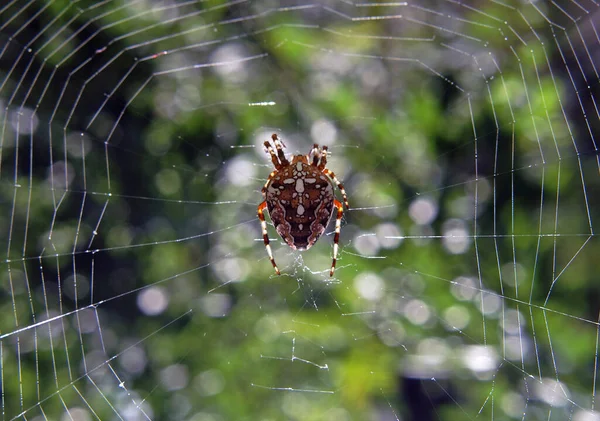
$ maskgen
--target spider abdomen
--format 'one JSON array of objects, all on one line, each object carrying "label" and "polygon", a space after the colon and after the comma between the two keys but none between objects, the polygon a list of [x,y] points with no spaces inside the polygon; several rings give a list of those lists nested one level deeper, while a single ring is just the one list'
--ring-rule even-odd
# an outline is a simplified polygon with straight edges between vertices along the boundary
[{"label": "spider abdomen", "polygon": [[334,191],[332,182],[320,171],[308,164],[305,156],[299,155],[294,157],[291,163],[276,173],[265,187],[264,192],[268,211],[271,219],[279,235],[293,249],[306,250],[312,246],[324,232],[333,212],[334,202]]}]

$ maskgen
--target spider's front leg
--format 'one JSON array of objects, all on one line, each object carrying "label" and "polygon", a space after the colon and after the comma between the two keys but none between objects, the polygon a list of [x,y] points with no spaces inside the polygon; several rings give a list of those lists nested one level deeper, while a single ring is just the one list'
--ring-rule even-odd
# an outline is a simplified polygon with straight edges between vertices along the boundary
[{"label": "spider's front leg", "polygon": [[284,145],[278,137],[276,133],[272,135],[272,140],[275,145],[277,151],[276,153],[269,141],[265,141],[264,145],[267,152],[270,156],[273,164],[276,170],[278,170],[290,164],[285,155],[283,149]]},{"label": "spider's front leg", "polygon": [[258,205],[257,211],[258,217],[261,223],[263,238],[264,243],[270,260],[277,274],[280,275],[280,272],[275,262],[272,252],[267,231],[267,226],[264,215],[264,211],[267,207],[266,201],[264,201]]},{"label": "spider's front leg", "polygon": [[271,137],[274,144],[275,144],[277,152],[277,155],[282,165],[285,166],[289,165],[289,162],[285,156],[283,149],[285,146],[281,140],[275,132]]}]

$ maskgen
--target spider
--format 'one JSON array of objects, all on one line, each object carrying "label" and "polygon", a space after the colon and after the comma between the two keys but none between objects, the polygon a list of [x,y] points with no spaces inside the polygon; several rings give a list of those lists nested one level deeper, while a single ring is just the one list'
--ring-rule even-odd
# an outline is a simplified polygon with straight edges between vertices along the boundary
[{"label": "spider", "polygon": [[264,142],[265,150],[270,156],[275,169],[269,176],[262,190],[264,201],[258,205],[257,213],[261,223],[263,238],[267,253],[276,273],[280,275],[271,250],[264,213],[266,207],[277,232],[293,250],[308,250],[322,235],[333,213],[333,207],[337,208],[332,264],[329,277],[333,276],[336,264],[343,209],[342,205],[335,197],[333,183],[334,181],[342,194],[345,207],[350,209],[344,187],[338,180],[333,172],[326,168],[328,147],[324,145],[321,149],[316,143],[307,155],[294,155],[290,164],[283,151],[285,145],[275,133],[271,137],[277,151],[276,154],[269,140]]}]

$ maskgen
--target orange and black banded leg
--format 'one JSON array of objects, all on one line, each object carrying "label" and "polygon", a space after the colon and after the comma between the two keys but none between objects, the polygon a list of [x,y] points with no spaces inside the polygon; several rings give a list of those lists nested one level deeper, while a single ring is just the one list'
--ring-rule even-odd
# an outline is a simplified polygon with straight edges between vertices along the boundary
[{"label": "orange and black banded leg", "polygon": [[339,240],[341,228],[341,222],[343,215],[343,209],[342,204],[338,200],[334,200],[334,205],[337,209],[337,214],[335,226],[335,230],[333,250],[333,258],[332,265],[330,271],[330,277],[332,277],[334,273],[337,259],[339,245]]},{"label": "orange and black banded leg", "polygon": [[289,162],[285,156],[283,149],[285,146],[281,140],[279,139],[278,135],[274,133],[273,135],[272,133],[272,140],[277,150],[277,153],[279,160],[283,166],[289,165]]},{"label": "orange and black banded leg", "polygon": [[279,160],[273,148],[269,142],[265,140],[264,145],[265,147],[267,152],[270,156],[273,164],[276,170],[280,169],[282,165]]},{"label": "orange and black banded leg", "polygon": [[312,160],[311,165],[315,167],[318,167],[318,163],[320,158],[320,151],[318,145],[319,144],[314,144],[312,148],[307,156],[309,162],[311,161],[311,157],[312,155]]},{"label": "orange and black banded leg", "polygon": [[347,209],[350,209],[347,197],[343,184],[338,180],[333,172],[327,169],[323,169],[323,173],[330,177],[336,184],[342,195],[343,199],[343,201]]},{"label": "orange and black banded leg", "polygon": [[264,201],[257,207],[257,212],[261,225],[264,243],[270,260],[278,276],[280,272],[275,262],[269,241],[267,230],[267,226],[264,215],[264,210],[266,209],[267,205],[266,201]]},{"label": "orange and black banded leg", "polygon": [[327,164],[327,161],[328,147],[324,145],[319,151],[319,157],[320,161],[317,167],[320,171],[324,170]]}]

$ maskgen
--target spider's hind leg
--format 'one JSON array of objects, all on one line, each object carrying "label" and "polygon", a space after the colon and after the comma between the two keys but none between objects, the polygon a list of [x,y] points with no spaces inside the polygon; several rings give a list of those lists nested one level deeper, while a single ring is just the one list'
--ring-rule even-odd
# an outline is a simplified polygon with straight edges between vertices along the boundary
[{"label": "spider's hind leg", "polygon": [[340,191],[342,195],[344,204],[348,210],[350,208],[349,205],[346,192],[345,191],[343,184],[339,181],[333,172],[328,169],[324,168],[326,169],[323,169],[323,173],[330,177],[337,186]]},{"label": "spider's hind leg", "polygon": [[343,215],[343,209],[342,205],[338,200],[334,200],[334,207],[337,208],[337,213],[335,226],[335,230],[333,250],[333,256],[332,265],[330,271],[330,277],[332,277],[334,273],[337,260],[341,227],[341,222]]},{"label": "spider's hind leg", "polygon": [[266,201],[263,201],[258,207],[257,212],[259,219],[261,223],[261,227],[263,236],[263,240],[270,260],[278,276],[281,274],[275,262],[269,241],[267,230],[267,226],[264,215],[264,211],[267,207]]}]

